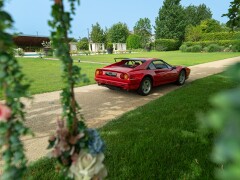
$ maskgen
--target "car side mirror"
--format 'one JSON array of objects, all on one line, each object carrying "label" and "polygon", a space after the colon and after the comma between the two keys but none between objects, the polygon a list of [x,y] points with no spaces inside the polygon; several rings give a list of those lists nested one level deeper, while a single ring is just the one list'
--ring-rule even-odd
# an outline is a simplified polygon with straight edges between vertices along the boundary
[{"label": "car side mirror", "polygon": [[176,67],[176,66],[172,66],[172,70],[177,68]]}]

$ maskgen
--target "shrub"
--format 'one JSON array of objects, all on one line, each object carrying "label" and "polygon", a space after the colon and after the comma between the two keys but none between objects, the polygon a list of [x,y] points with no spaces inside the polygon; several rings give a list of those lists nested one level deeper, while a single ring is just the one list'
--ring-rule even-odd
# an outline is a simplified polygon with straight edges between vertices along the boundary
[{"label": "shrub", "polygon": [[16,49],[15,50],[15,54],[18,56],[24,56],[24,52],[22,48],[18,48]]},{"label": "shrub", "polygon": [[234,44],[234,46],[233,44],[234,52],[240,52],[240,40],[237,40]]},{"label": "shrub", "polygon": [[214,33],[203,33],[201,36],[201,41],[212,41],[227,40],[233,40],[240,36],[240,32],[216,32]]},{"label": "shrub", "polygon": [[192,47],[191,52],[201,52],[202,50],[202,46],[200,45],[195,45],[193,46]]},{"label": "shrub", "polygon": [[236,44],[237,40],[222,40],[218,41],[206,41],[190,42],[184,42],[183,46],[184,45],[186,45],[188,47],[196,45],[199,45],[203,48],[208,46],[212,44],[217,44],[221,46],[228,47]]},{"label": "shrub", "polygon": [[155,41],[155,50],[160,51],[165,51],[178,50],[179,48],[179,41],[172,39],[158,39],[156,40]]},{"label": "shrub", "polygon": [[187,52],[187,47],[188,49],[187,45],[184,44],[180,46],[179,50],[183,52]]},{"label": "shrub", "polygon": [[223,50],[223,47],[218,45],[219,44],[212,44],[207,47],[208,49],[207,48],[208,52],[219,52]]},{"label": "shrub", "polygon": [[127,48],[130,49],[136,49],[141,48],[141,40],[140,36],[136,35],[130,35],[127,39]]}]

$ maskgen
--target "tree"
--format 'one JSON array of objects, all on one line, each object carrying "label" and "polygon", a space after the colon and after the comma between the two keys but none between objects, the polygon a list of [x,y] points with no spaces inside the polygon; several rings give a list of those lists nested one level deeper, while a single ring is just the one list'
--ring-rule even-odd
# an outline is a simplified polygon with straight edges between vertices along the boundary
[{"label": "tree", "polygon": [[214,19],[206,19],[208,20],[201,21],[200,26],[202,30],[203,33],[207,33],[218,32],[222,31],[222,27],[219,21],[218,21]]},{"label": "tree", "polygon": [[233,0],[230,4],[230,9],[229,7],[228,12],[227,14],[223,14],[223,16],[227,16],[229,19],[228,23],[227,21],[227,26],[231,28],[233,30],[237,28],[240,28],[240,0]]},{"label": "tree", "polygon": [[185,41],[194,41],[192,42],[199,41],[201,39],[202,31],[201,26],[196,26],[190,25],[186,27],[185,34]]},{"label": "tree", "polygon": [[146,18],[140,18],[138,22],[135,24],[134,29],[134,34],[138,35],[140,38],[141,45],[142,47],[146,47],[146,44],[150,41],[152,28],[151,25],[150,19]]},{"label": "tree", "polygon": [[155,29],[156,39],[162,38],[165,39],[178,39],[182,41],[184,38],[184,33],[186,25],[185,14],[184,9],[180,4],[180,0],[165,0],[163,4],[162,8],[159,9],[159,13],[157,18],[156,16],[155,25]]},{"label": "tree", "polygon": [[108,39],[109,42],[116,43],[126,43],[127,38],[129,35],[129,31],[127,25],[124,23],[118,22],[120,23],[115,24],[109,29],[107,33]]},{"label": "tree", "polygon": [[205,4],[201,4],[198,6],[191,5],[185,8],[186,18],[187,23],[188,25],[192,25],[195,26],[200,24],[201,22],[202,21],[207,19],[211,19],[212,18],[212,14],[210,8],[208,8]]},{"label": "tree", "polygon": [[78,47],[78,49],[83,50],[88,50],[89,46],[89,42],[87,37],[83,37],[85,38],[80,39],[77,45]]},{"label": "tree", "polygon": [[100,23],[96,23],[96,25],[92,25],[92,29],[90,34],[90,38],[92,42],[97,43],[104,43],[105,41],[105,36],[104,31],[99,24]]},{"label": "tree", "polygon": [[127,39],[127,47],[131,49],[137,49],[141,47],[141,40],[140,36],[133,34],[134,35],[129,35]]}]

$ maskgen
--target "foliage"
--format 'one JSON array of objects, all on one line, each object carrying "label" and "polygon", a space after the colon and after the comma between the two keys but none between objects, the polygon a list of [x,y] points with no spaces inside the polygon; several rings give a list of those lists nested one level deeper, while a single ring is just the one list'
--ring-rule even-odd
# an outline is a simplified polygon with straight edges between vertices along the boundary
[{"label": "foliage", "polygon": [[51,41],[47,42],[48,41],[44,41],[41,43],[44,48],[51,48]]},{"label": "foliage", "polygon": [[22,48],[18,48],[14,50],[15,52],[14,51],[15,55],[20,56],[24,56],[24,52]]},{"label": "foliage", "polygon": [[127,25],[124,23],[119,22],[119,23],[112,25],[112,27],[108,29],[107,35],[108,37],[108,42],[117,43],[126,43],[127,38],[129,35],[129,31]]},{"label": "foliage", "polygon": [[226,91],[217,94],[211,98],[211,102],[213,109],[208,112],[205,117],[201,117],[201,128],[205,131],[214,131],[215,138],[215,142],[211,156],[214,163],[221,165],[222,169],[216,169],[216,173],[217,178],[222,179],[240,179],[240,155],[239,157],[240,151],[240,115],[240,106],[239,102],[240,96],[240,63],[237,63],[229,68],[227,72],[231,79],[239,85],[236,88]]},{"label": "foliage", "polygon": [[202,51],[202,47],[199,45],[195,45],[193,46],[192,47],[191,52],[201,52]]},{"label": "foliage", "polygon": [[[49,21],[49,25],[55,30],[51,33],[52,45],[56,50],[56,56],[62,61],[63,67],[63,72],[62,79],[63,77],[64,86],[61,95],[62,111],[63,109],[61,120],[58,121],[58,127],[56,135],[50,137],[49,142],[49,148],[53,148],[52,154],[58,161],[60,165],[61,172],[73,178],[87,178],[91,179],[95,176],[103,177],[98,173],[105,167],[101,164],[103,160],[102,148],[94,155],[90,146],[89,148],[89,143],[86,143],[86,138],[90,139],[88,131],[82,121],[83,119],[79,111],[80,108],[75,98],[74,90],[74,86],[81,80],[86,81],[86,78],[80,72],[80,68],[73,64],[73,60],[69,54],[68,37],[68,32],[70,31],[71,25],[70,23],[72,19],[71,14],[75,14],[75,4],[79,0],[72,0],[68,2],[71,8],[70,12],[64,11],[64,4],[62,0],[55,0],[55,4],[53,4],[52,9],[52,15],[53,19]],[[101,162],[97,163],[95,158],[101,155]],[[95,140],[95,138],[93,141],[99,144],[99,139]],[[90,166],[91,163],[91,170],[84,166]],[[91,162],[95,160],[96,163]],[[77,169],[81,167],[84,169]],[[85,173],[81,174],[83,170]],[[97,168],[101,166],[103,168]],[[93,171],[92,168],[96,168]]]},{"label": "foliage", "polygon": [[179,47],[179,41],[172,39],[156,39],[155,42],[155,50],[160,51],[166,51],[177,50]]},{"label": "foliage", "polygon": [[207,19],[211,19],[212,18],[212,14],[210,8],[208,8],[205,4],[201,4],[198,6],[191,5],[185,8],[186,17],[187,25],[194,26],[196,26],[200,24],[201,22],[202,21]]},{"label": "foliage", "polygon": [[21,68],[16,60],[13,55],[12,50],[14,46],[12,36],[7,33],[7,29],[12,28],[13,21],[11,17],[7,12],[3,10],[4,5],[4,1],[0,1],[0,64],[0,83],[1,91],[3,95],[4,99],[4,105],[0,105],[0,151],[4,164],[2,167],[2,173],[1,179],[5,180],[12,179],[21,179],[23,174],[26,169],[27,160],[24,154],[24,149],[20,137],[29,133],[29,129],[24,126],[23,122],[25,119],[24,104],[20,100],[21,97],[29,97],[28,91],[29,85],[26,80],[24,75],[21,71]]},{"label": "foliage", "polygon": [[113,49],[113,43],[108,42],[107,45],[107,49]]},{"label": "foliage", "polygon": [[93,43],[104,43],[105,41],[105,37],[106,39],[104,32],[104,31],[99,24],[100,23],[96,23],[96,25],[92,25],[92,29],[90,33],[90,38]]},{"label": "foliage", "polygon": [[137,49],[141,47],[141,39],[138,35],[132,34],[134,35],[129,35],[127,39],[127,48],[130,49]]},{"label": "foliage", "polygon": [[183,44],[188,46],[189,48],[189,46],[200,45],[203,47],[209,46],[209,45],[213,44],[217,44],[221,46],[228,47],[229,47],[233,46],[236,42],[238,40],[221,40],[217,41],[206,41],[190,42],[184,42]]},{"label": "foliage", "polygon": [[201,37],[201,41],[210,41],[225,40],[234,40],[238,38],[239,35],[240,37],[240,32],[215,32],[213,33],[202,33]]},{"label": "foliage", "polygon": [[177,39],[181,41],[184,39],[184,31],[186,27],[185,14],[184,9],[180,4],[180,0],[164,0],[163,5],[159,10],[158,16],[156,17],[155,24],[155,33],[156,39]]},{"label": "foliage", "polygon": [[240,40],[236,40],[231,49],[234,51],[232,52],[240,52]]},{"label": "foliage", "polygon": [[222,31],[222,25],[221,27],[220,22],[214,19],[208,19],[201,21],[201,22],[199,26],[201,27],[203,33],[209,33],[218,32]]},{"label": "foliage", "polygon": [[[134,29],[134,34],[139,36],[140,38],[141,46],[142,48],[146,48],[147,44],[148,43],[150,42],[151,34],[152,34],[151,32],[152,30],[151,23],[150,19],[146,18],[140,18],[135,25],[133,29]],[[137,49],[136,47],[135,49]]]},{"label": "foliage", "polygon": [[[213,143],[211,134],[204,139],[198,129],[198,122],[196,116],[196,112],[207,112],[211,107],[208,100],[212,95],[221,90],[236,87],[234,83],[228,78],[220,74],[198,80],[191,83],[191,85],[187,85],[134,110],[126,113],[123,116],[113,120],[99,130],[101,134],[104,138],[108,146],[106,153],[106,164],[109,169],[109,179],[136,179],[184,179],[188,180],[193,179],[214,179],[214,169],[216,165],[210,161],[209,156]],[[50,170],[44,172],[40,172],[45,166],[54,167],[54,162],[48,159],[48,163],[41,160],[42,166],[39,162],[30,174],[37,174],[33,180],[56,179]],[[184,53],[170,52],[176,56],[187,55]],[[166,87],[162,86],[157,92],[161,93]],[[36,177],[41,177],[41,173],[44,174],[46,178],[38,179]],[[189,53],[188,56],[194,55],[195,58],[198,55]],[[192,58],[192,62],[197,59]],[[165,52],[160,53],[165,55]]]},{"label": "foliage", "polygon": [[209,44],[211,45],[207,46],[207,50],[206,48],[207,52],[221,52],[224,48],[223,47],[218,45],[219,44]]},{"label": "foliage", "polygon": [[202,34],[202,30],[200,26],[194,26],[190,25],[186,27],[185,34],[185,41],[191,41],[193,42],[201,40],[203,32]]},{"label": "foliage", "polygon": [[80,39],[78,43],[77,44],[78,49],[83,50],[88,50],[89,48],[89,42],[87,37],[83,37],[85,38]]},{"label": "foliage", "polygon": [[230,4],[230,6],[228,10],[228,13],[227,14],[223,14],[223,16],[227,16],[229,19],[228,23],[227,21],[227,26],[231,28],[233,30],[238,29],[236,28],[240,28],[240,10],[239,12],[240,6],[240,0],[233,0]]}]

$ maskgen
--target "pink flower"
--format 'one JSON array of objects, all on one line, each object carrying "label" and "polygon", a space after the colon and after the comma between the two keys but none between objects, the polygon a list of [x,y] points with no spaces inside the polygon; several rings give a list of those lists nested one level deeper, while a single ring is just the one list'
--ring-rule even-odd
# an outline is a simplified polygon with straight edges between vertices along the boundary
[{"label": "pink flower", "polygon": [[62,4],[62,0],[55,0],[55,4],[59,4],[60,6]]},{"label": "pink flower", "polygon": [[10,108],[5,105],[0,104],[0,120],[8,120],[11,116],[11,112]]}]

